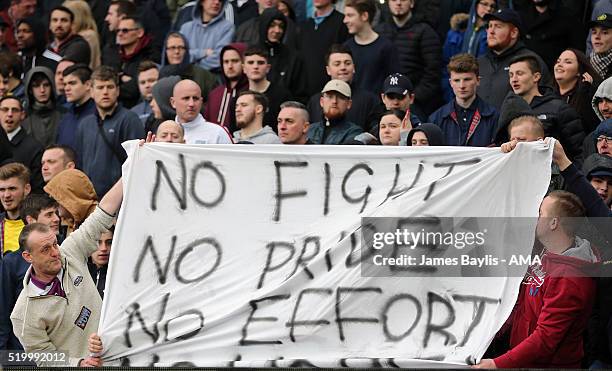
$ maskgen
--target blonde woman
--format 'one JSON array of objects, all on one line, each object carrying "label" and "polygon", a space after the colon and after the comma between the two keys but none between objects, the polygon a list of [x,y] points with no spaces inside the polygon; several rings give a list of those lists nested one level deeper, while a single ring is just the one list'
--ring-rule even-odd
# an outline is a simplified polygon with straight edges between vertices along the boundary
[{"label": "blonde woman", "polygon": [[81,36],[88,42],[91,51],[90,68],[94,69],[101,64],[100,40],[95,20],[93,18],[91,9],[87,2],[83,0],[67,0],[62,4],[74,13],[74,21],[72,27],[72,32]]}]

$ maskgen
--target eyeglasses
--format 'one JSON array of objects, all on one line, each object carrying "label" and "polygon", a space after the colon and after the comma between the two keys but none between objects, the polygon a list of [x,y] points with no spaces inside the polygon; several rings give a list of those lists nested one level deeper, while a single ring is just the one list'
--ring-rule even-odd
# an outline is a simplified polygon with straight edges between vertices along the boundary
[{"label": "eyeglasses", "polygon": [[490,3],[483,1],[479,1],[478,4],[483,6],[484,7],[491,9],[496,9],[496,4],[494,3]]},{"label": "eyeglasses", "polygon": [[119,28],[121,29],[117,29],[117,33],[126,33],[140,29],[138,28]]},{"label": "eyeglasses", "polygon": [[10,112],[14,113],[18,113],[22,111],[22,109],[15,107],[0,107],[0,112],[6,113]]},{"label": "eyeglasses", "polygon": [[612,145],[612,137],[609,137],[602,135],[598,137],[597,138],[597,143],[605,142],[607,146],[608,145]]},{"label": "eyeglasses", "polygon": [[174,52],[175,51],[185,51],[186,49],[186,47],[184,46],[169,46],[171,47],[167,47],[166,50]]}]

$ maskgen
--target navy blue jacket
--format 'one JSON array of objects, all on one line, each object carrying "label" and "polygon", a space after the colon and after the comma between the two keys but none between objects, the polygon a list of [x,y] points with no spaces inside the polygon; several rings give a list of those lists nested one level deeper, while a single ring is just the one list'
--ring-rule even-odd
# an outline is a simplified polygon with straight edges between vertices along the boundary
[{"label": "navy blue jacket", "polygon": [[321,144],[334,145],[347,144],[353,141],[355,137],[363,132],[362,128],[344,118],[337,120],[331,120],[329,126],[326,126],[326,121],[317,122],[310,125],[307,135],[312,144]]},{"label": "navy blue jacket", "polygon": [[474,146],[485,147],[491,145],[494,139],[499,115],[495,108],[485,102],[477,96],[471,107],[475,107],[480,114],[481,118],[472,135],[467,139],[468,131],[471,125],[472,118],[468,118],[468,121],[464,124],[459,124],[455,110],[455,99],[449,102],[430,115],[428,122],[435,123],[443,132],[445,145],[452,146]]},{"label": "navy blue jacket", "polygon": [[79,124],[87,116],[94,114],[95,110],[95,104],[92,98],[80,106],[73,103],[69,103],[68,110],[63,116],[58,125],[57,144],[67,145],[74,149],[76,147],[76,143],[75,139]]},{"label": "navy blue jacket", "polygon": [[[121,145],[126,140],[144,138],[144,127],[136,114],[118,104],[113,113],[101,119],[97,111],[83,119],[79,125],[76,137],[76,150],[78,157],[79,166],[90,179],[99,198],[103,196],[121,176],[121,166],[127,157],[125,151]],[[101,129],[104,133],[106,140],[101,135]]]},{"label": "navy blue jacket", "polygon": [[0,350],[19,350],[23,349],[19,341],[13,333],[10,316],[19,295],[23,287],[23,279],[26,272],[30,265],[23,258],[21,254],[23,250],[19,249],[4,256],[1,262],[0,269]]}]

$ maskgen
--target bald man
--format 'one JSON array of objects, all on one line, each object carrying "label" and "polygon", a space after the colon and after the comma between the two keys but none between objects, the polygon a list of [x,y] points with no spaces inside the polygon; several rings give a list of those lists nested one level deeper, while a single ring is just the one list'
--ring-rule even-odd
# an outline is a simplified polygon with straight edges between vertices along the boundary
[{"label": "bald man", "polygon": [[185,79],[176,84],[173,90],[173,95],[170,99],[171,106],[174,108],[177,114],[175,121],[183,126],[184,134],[184,139],[186,144],[233,144],[230,134],[221,126],[213,123],[207,122],[200,113],[202,108],[203,101],[202,97],[201,90],[198,84],[191,80]]},{"label": "bald man", "polygon": [[155,138],[155,142],[179,143],[181,144],[185,143],[184,135],[184,131],[182,126],[176,122],[172,120],[168,120],[161,123],[158,128],[156,132]]}]

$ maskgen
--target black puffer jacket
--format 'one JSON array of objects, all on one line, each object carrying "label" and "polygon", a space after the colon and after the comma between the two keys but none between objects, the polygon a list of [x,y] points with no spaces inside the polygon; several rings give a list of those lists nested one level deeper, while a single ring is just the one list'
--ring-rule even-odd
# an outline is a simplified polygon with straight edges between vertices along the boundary
[{"label": "black puffer jacket", "polygon": [[513,46],[499,55],[490,50],[484,55],[478,58],[480,70],[481,81],[477,91],[478,95],[484,100],[499,110],[505,97],[511,90],[508,74],[510,61],[516,57],[528,55],[536,57],[542,67],[542,78],[540,82],[540,86],[552,86],[552,79],[548,69],[542,59],[534,52],[526,48],[520,40]]},{"label": "black puffer jacket", "polygon": [[581,161],[582,149],[582,143],[585,135],[579,115],[574,109],[549,90],[545,90],[544,95],[534,97],[530,105],[533,112],[542,122],[546,136],[552,136],[559,139],[570,159],[574,161]]},{"label": "black puffer jacket", "polygon": [[396,72],[401,73],[409,77],[415,88],[416,104],[427,115],[433,112],[441,103],[440,84],[441,72],[442,49],[439,37],[432,27],[425,23],[413,18],[402,27],[398,27],[392,19],[379,25],[375,31],[391,40],[394,44],[398,52],[399,64]]}]

